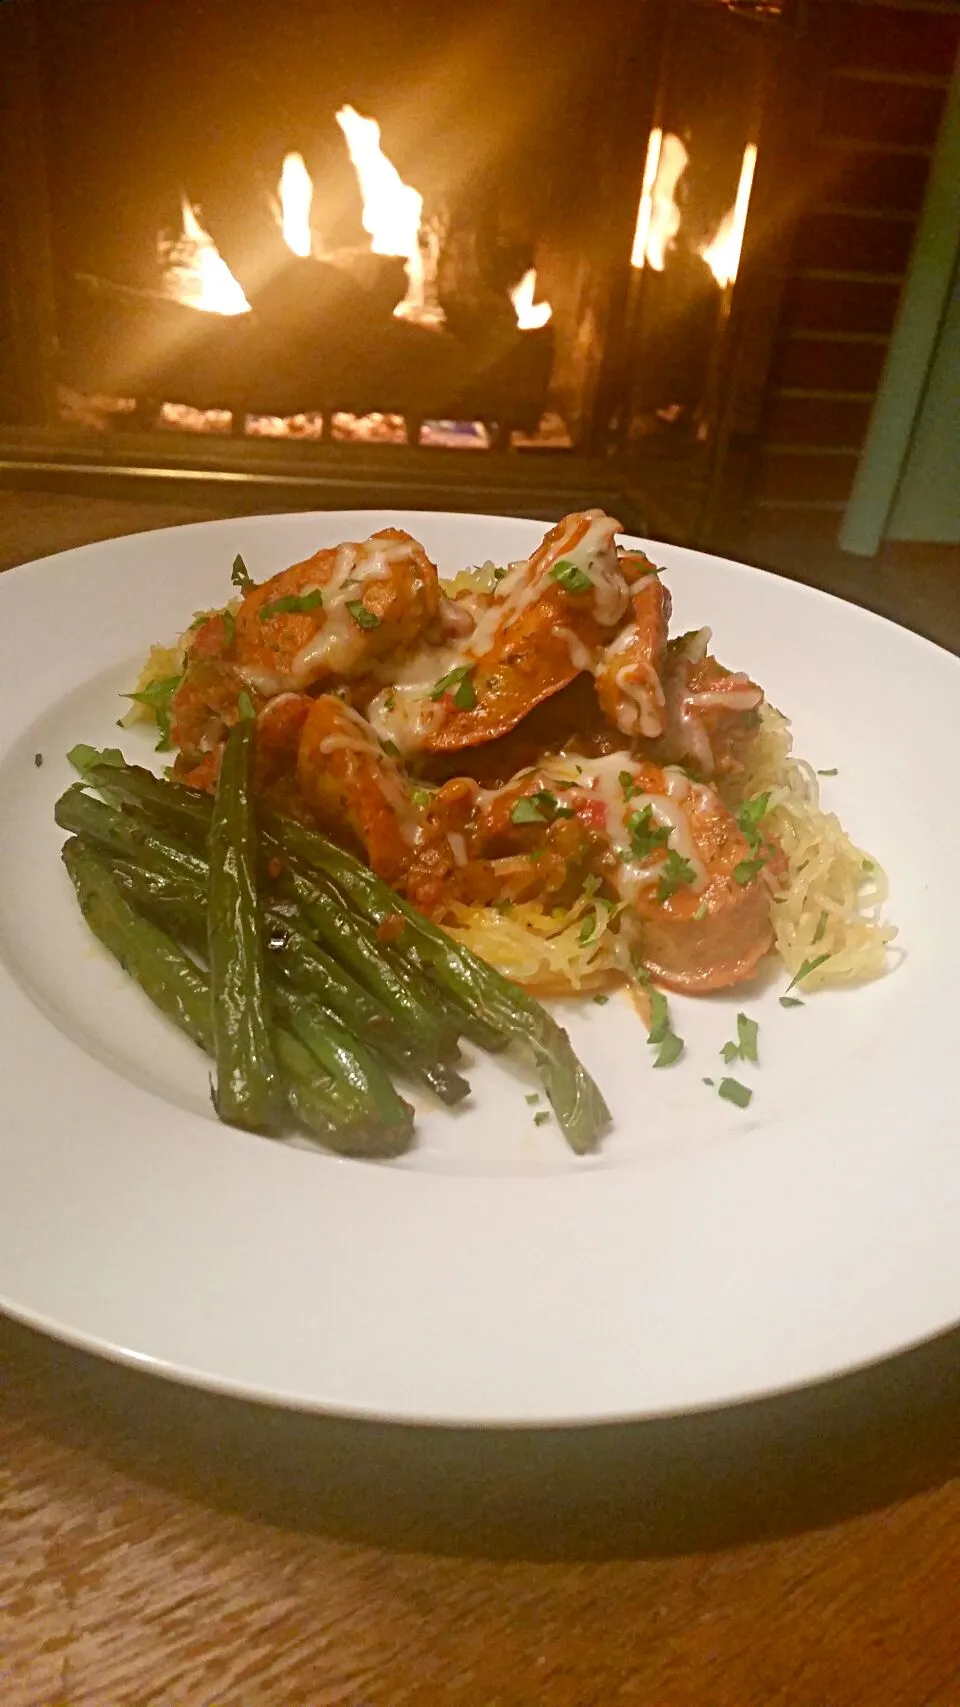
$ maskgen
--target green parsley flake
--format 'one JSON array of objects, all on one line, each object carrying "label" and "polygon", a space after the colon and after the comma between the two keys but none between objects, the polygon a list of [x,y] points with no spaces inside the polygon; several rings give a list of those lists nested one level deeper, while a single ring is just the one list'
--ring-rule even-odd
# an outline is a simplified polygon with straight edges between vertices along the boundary
[{"label": "green parsley flake", "polygon": [[710,1087],[714,1087],[715,1083],[714,1079],[709,1077],[705,1077],[702,1079],[702,1083]]},{"label": "green parsley flake", "polygon": [[650,988],[650,1029],[648,1035],[648,1042],[655,1045],[662,1041],[670,1029],[669,1009],[667,1000],[661,991],[655,987]]},{"label": "green parsley flake", "polygon": [[758,1023],[742,1012],[737,1014],[737,1040],[725,1043],[720,1052],[726,1065],[737,1059],[742,1059],[754,1064],[758,1063],[757,1041],[758,1035]]},{"label": "green parsley flake", "polygon": [[322,605],[323,595],[321,589],[315,589],[307,593],[286,595],[266,603],[260,609],[258,617],[261,622],[272,616],[291,613],[295,614],[306,613]]},{"label": "green parsley flake", "polygon": [[587,943],[595,935],[597,920],[596,912],[591,912],[586,915],[582,921],[578,935],[578,941],[581,945]]},{"label": "green parsley flake", "polygon": [[66,756],[72,767],[83,777],[93,765],[109,765],[123,768],[126,762],[122,753],[119,749],[110,748],[99,750],[85,743],[78,743],[69,750]]},{"label": "green parsley flake", "polygon": [[533,1092],[525,1095],[525,1100],[528,1105],[535,1105],[540,1102],[541,1098],[539,1093]]},{"label": "green parsley flake", "polygon": [[590,577],[576,564],[570,560],[560,560],[550,572],[550,576],[570,594],[582,594],[591,590],[593,583]]},{"label": "green parsley flake", "polygon": [[779,1005],[786,1009],[805,1006],[803,1001],[799,998],[784,995],[779,998]]},{"label": "green parsley flake", "polygon": [[504,578],[508,572],[506,567],[498,566],[493,569],[493,579],[495,583],[498,582]]},{"label": "green parsley flake", "polygon": [[236,634],[236,621],[235,614],[229,607],[225,607],[220,614],[224,633],[224,650],[230,650],[234,645]]},{"label": "green parsley flake", "polygon": [[471,678],[473,665],[466,665],[454,668],[436,682],[429,696],[432,701],[439,700],[447,692],[453,689],[453,703],[457,709],[471,710],[477,703],[476,695]]},{"label": "green parsley flake", "polygon": [[233,560],[231,575],[231,583],[245,594],[254,589],[255,585],[247,569],[242,555],[238,553]]},{"label": "green parsley flake", "polygon": [[551,1116],[546,1110],[535,1113],[534,1118],[534,1126],[541,1126],[549,1122]]},{"label": "green parsley flake", "polygon": [[737,814],[737,821],[742,833],[752,848],[759,846],[761,838],[759,826],[769,807],[770,791],[766,791],[743,802]]},{"label": "green parsley flake", "polygon": [[811,941],[815,944],[821,940],[825,932],[828,916],[827,911],[821,911],[818,923]]},{"label": "green parsley flake", "polygon": [[609,996],[604,993],[599,993],[594,995],[592,999],[595,1004],[600,1006],[608,1004]]},{"label": "green parsley flake", "polygon": [[400,757],[400,750],[395,741],[391,739],[386,739],[381,741],[381,745],[383,752],[392,758],[397,759]]},{"label": "green parsley flake", "polygon": [[359,600],[346,601],[347,611],[360,628],[366,630],[371,630],[381,626],[381,618],[370,610]]},{"label": "green parsley flake", "polygon": [[753,881],[766,863],[764,856],[752,859],[738,862],[733,869],[732,875],[735,882],[743,887]]},{"label": "green parsley flake", "polygon": [[238,717],[242,720],[247,720],[255,718],[255,708],[248,692],[244,688],[238,696],[237,707]]},{"label": "green parsley flake", "polygon": [[864,858],[861,863],[861,869],[865,872],[870,873],[875,870],[875,863],[872,859]]},{"label": "green parsley flake", "polygon": [[720,1082],[718,1089],[719,1096],[741,1108],[748,1107],[752,1099],[753,1091],[735,1079],[728,1077],[723,1077]]},{"label": "green parsley flake", "polygon": [[788,986],[788,991],[792,989],[831,957],[831,953],[825,953],[811,959],[804,960],[798,972]]},{"label": "green parsley flake", "polygon": [[36,768],[41,768],[44,761],[42,752],[35,752],[33,761]]},{"label": "green parsley flake", "polygon": [[658,900],[663,903],[667,900],[681,887],[691,883],[695,875],[692,864],[671,848],[660,870],[656,892]]},{"label": "green parsley flake", "polygon": [[627,827],[630,837],[630,852],[635,859],[642,860],[658,849],[669,844],[671,827],[657,824],[653,818],[653,806],[649,804],[640,810],[635,811],[627,818]]},{"label": "green parsley flake", "polygon": [[524,796],[517,800],[511,810],[510,815],[511,822],[518,825],[533,823],[543,824],[547,822],[545,813],[532,796]]},{"label": "green parsley flake", "polygon": [[626,770],[620,770],[618,777],[623,793],[625,801],[629,802],[636,794],[642,792],[631,773]]},{"label": "green parsley flake", "polygon": [[818,769],[816,774],[820,776],[832,777],[838,775],[838,768],[836,767],[826,769]]},{"label": "green parsley flake", "polygon": [[669,1066],[675,1063],[683,1053],[685,1046],[683,1040],[672,1031],[668,1030],[662,1041],[657,1055],[653,1063],[654,1068],[661,1068]]}]

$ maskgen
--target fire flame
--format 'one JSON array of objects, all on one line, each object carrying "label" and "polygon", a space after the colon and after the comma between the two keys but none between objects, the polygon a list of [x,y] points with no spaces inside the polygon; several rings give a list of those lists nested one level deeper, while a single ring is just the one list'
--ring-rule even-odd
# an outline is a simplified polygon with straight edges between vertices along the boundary
[{"label": "fire flame", "polygon": [[734,206],[725,215],[710,243],[700,248],[699,253],[710,269],[721,288],[725,288],[735,280],[738,269],[751,193],[757,154],[756,145],[751,143],[745,148]]},{"label": "fire flame", "polygon": [[362,200],[362,222],[371,239],[372,253],[405,258],[408,286],[405,298],[394,311],[397,317],[416,319],[422,318],[425,305],[424,263],[419,239],[423,200],[419,192],[405,183],[380,146],[380,127],[376,120],[364,117],[348,104],[334,115],[346,141],[349,153],[357,174]]},{"label": "fire flame", "polygon": [[680,227],[681,213],[676,201],[676,187],[688,163],[688,152],[678,136],[655,127],[650,133],[630,265],[638,269],[646,265],[661,273],[664,269],[667,252]]},{"label": "fire flame", "polygon": [[279,224],[286,244],[295,255],[308,258],[312,251],[311,210],[313,195],[313,184],[302,155],[298,152],[290,152],[284,157],[279,186],[280,210]]},{"label": "fire flame", "polygon": [[162,246],[161,252],[166,264],[163,281],[166,294],[184,305],[200,310],[228,316],[250,312],[250,306],[240,285],[221,256],[212,238],[202,225],[195,209],[186,196],[182,194],[182,230],[180,239]]},{"label": "fire flame", "polygon": [[534,303],[537,276],[536,269],[531,268],[526,271],[521,279],[509,294],[515,310],[518,328],[522,330],[532,330],[541,328],[547,324],[552,315],[552,307],[548,302]]}]

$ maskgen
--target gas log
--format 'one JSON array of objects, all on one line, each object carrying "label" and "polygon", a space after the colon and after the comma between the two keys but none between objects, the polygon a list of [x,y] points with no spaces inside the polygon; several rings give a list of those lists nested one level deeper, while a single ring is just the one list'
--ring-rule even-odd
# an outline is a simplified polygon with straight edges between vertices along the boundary
[{"label": "gas log", "polygon": [[535,431],[543,410],[555,352],[553,327],[521,331],[511,324],[509,313],[464,318],[456,329],[419,326],[393,317],[392,310],[403,294],[403,262],[364,254],[360,266],[341,254],[333,260],[293,259],[252,297],[249,313],[225,315],[193,309],[158,293],[136,290],[87,275],[74,276],[64,294],[59,378],[77,390],[231,411],[236,416],[390,412],[414,421],[427,418],[495,421],[503,428]]}]

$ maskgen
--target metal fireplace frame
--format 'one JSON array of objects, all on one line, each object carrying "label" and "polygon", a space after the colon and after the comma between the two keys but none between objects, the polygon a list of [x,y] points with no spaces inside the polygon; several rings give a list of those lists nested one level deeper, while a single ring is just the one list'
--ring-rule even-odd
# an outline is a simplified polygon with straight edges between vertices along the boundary
[{"label": "metal fireplace frame", "polygon": [[[55,413],[56,315],[35,0],[9,0],[0,6],[0,193],[4,214],[0,243],[0,484],[84,493],[195,502],[253,510],[374,506],[474,510],[551,518],[572,508],[598,503],[616,513],[625,527],[709,547],[728,545],[740,508],[751,447],[758,431],[792,231],[803,208],[791,186],[806,137],[803,114],[812,111],[818,77],[812,21],[803,0],[645,0],[661,38],[703,6],[725,6],[749,30],[763,32],[766,61],[758,162],[738,278],[715,378],[724,400],[710,448],[681,463],[619,444],[597,429],[582,450],[451,450],[147,432],[97,433],[63,423]],[[605,184],[609,246],[605,336],[593,421],[609,422],[616,409],[629,359],[627,300],[631,287],[629,255],[639,193],[635,150],[613,151]],[[610,99],[621,102],[632,132],[655,123],[651,92],[646,111],[634,91],[650,89],[625,42]]]}]

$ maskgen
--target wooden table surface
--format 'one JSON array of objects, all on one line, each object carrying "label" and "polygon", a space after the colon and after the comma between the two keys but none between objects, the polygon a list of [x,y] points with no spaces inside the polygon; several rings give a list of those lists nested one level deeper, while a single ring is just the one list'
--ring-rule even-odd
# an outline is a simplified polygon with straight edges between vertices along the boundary
[{"label": "wooden table surface", "polygon": [[[876,1368],[790,1397],[714,1414],[632,1427],[534,1434],[426,1431],[307,1418],[197,1393],[94,1360],[5,1321],[0,1327],[0,1707],[468,1707],[955,1707],[960,1703],[960,1332]],[[0,566],[108,535],[197,518],[197,511],[0,491]]]}]

